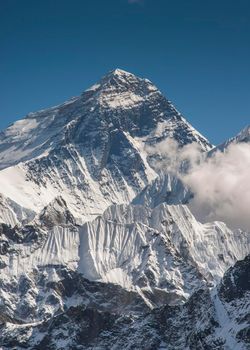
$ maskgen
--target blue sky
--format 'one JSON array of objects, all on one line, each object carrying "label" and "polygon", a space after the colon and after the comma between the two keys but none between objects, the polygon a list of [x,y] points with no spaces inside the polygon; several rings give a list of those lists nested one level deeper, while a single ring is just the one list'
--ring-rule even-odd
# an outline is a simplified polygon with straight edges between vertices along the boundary
[{"label": "blue sky", "polygon": [[30,112],[54,105],[80,93],[107,72],[117,67],[152,80],[186,117],[194,126],[214,143],[219,143],[235,134],[250,122],[250,1],[246,0],[172,0],[42,0],[0,0],[0,130]]}]

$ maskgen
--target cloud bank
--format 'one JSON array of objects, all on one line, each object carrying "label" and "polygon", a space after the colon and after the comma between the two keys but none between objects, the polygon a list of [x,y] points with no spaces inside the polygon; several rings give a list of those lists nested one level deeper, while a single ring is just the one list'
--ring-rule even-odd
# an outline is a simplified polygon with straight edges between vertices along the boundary
[{"label": "cloud bank", "polygon": [[184,183],[188,185],[195,195],[191,203],[191,209],[196,215],[204,220],[220,220],[224,221],[232,227],[238,227],[250,230],[250,145],[246,143],[240,143],[238,144],[232,144],[226,149],[225,153],[218,151],[212,157],[207,159],[199,164],[193,164],[188,174],[182,177]]},{"label": "cloud bank", "polygon": [[[240,228],[250,230],[250,144],[246,143],[231,143],[224,152],[219,151],[215,152],[211,157],[206,157],[200,153],[198,146],[193,144],[188,145],[180,149],[175,141],[171,140],[167,140],[160,143],[154,151],[154,154],[157,149],[158,159],[156,166],[167,172],[175,173],[183,182],[195,194],[189,205],[191,210],[198,219],[204,222],[218,220],[226,222],[231,228]],[[149,148],[148,152],[153,154],[153,148]]]}]

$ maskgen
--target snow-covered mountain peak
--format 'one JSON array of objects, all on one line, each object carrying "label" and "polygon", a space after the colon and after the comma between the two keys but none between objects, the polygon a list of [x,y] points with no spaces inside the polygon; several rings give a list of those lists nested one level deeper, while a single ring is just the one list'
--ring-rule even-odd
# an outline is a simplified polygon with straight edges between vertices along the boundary
[{"label": "snow-covered mountain peak", "polygon": [[191,143],[197,143],[203,151],[211,148],[210,143],[184,119],[175,108],[149,80],[140,78],[130,73],[117,69],[105,76],[96,84],[77,97],[73,98],[58,106],[32,113],[25,118],[16,122],[0,134],[0,178],[3,194],[20,205],[38,214],[46,205],[61,193],[73,215],[77,218],[81,217],[83,221],[101,213],[112,203],[129,203],[151,181],[157,176],[152,160],[153,154],[147,155],[145,144],[156,144],[168,138],[175,139],[180,146]]},{"label": "snow-covered mountain peak", "polygon": [[[110,133],[118,129],[127,132],[133,136],[146,136],[161,124],[160,130],[166,129],[166,135],[160,135],[161,139],[169,136],[179,140],[181,144],[185,143],[196,142],[202,143],[204,148],[209,148],[210,144],[205,138],[192,128],[175,108],[148,79],[143,79],[120,69],[115,69],[107,74],[98,82],[79,96],[70,99],[60,105],[28,114],[24,119],[18,120],[0,134],[0,168],[3,168],[42,155],[58,145],[79,142],[78,135],[80,130],[84,130],[88,136],[92,137],[95,132]],[[10,157],[10,148],[12,152]]]},{"label": "snow-covered mountain peak", "polygon": [[214,148],[211,152],[212,153],[213,153],[218,150],[222,151],[226,150],[228,146],[232,144],[245,143],[249,143],[250,141],[250,125],[249,125],[244,128],[235,136],[229,139],[223,143]]}]

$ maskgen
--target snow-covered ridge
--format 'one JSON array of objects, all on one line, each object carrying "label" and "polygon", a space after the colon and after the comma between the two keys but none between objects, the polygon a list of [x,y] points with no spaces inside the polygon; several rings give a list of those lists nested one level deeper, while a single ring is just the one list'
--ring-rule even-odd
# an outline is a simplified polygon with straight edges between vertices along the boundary
[{"label": "snow-covered ridge", "polygon": [[[48,205],[34,220],[34,229],[30,226],[25,230],[38,231],[40,239],[36,242],[12,243],[9,240],[7,253],[2,258],[2,262],[5,266],[1,272],[10,276],[19,276],[24,273],[30,273],[39,266],[44,268],[49,265],[65,265],[83,274],[84,277],[94,281],[102,281],[117,284],[129,290],[136,290],[155,295],[157,290],[161,291],[163,300],[168,300],[168,303],[175,303],[185,299],[195,290],[203,284],[218,281],[225,271],[229,267],[237,260],[243,258],[250,250],[249,234],[240,231],[234,232],[228,229],[225,224],[219,222],[204,224],[197,222],[187,207],[182,205],[170,206],[162,204],[153,209],[139,205],[113,205],[106,210],[103,215],[81,226],[75,225],[74,219],[63,199],[59,197]],[[2,242],[7,242],[5,237]]]},{"label": "snow-covered ridge", "polygon": [[[121,205],[109,207],[102,216],[83,226],[83,231],[81,235],[80,254],[80,269],[88,278],[110,280],[109,276],[119,275],[120,270],[122,274],[120,283],[127,287],[130,279],[131,285],[135,285],[145,272],[140,266],[149,267],[157,285],[161,285],[164,281],[170,283],[176,279],[176,284],[187,288],[187,281],[182,284],[181,280],[185,279],[185,272],[180,280],[176,277],[171,276],[171,270],[175,274],[174,262],[177,256],[181,256],[183,260],[196,268],[207,280],[219,280],[227,268],[237,260],[246,256],[250,248],[250,235],[241,231],[235,232],[228,229],[224,223],[217,222],[205,224],[197,222],[187,207],[179,205],[173,206],[162,204],[153,209],[146,208],[142,206]],[[125,273],[125,280],[122,282]]]},{"label": "snow-covered ridge", "polygon": [[236,136],[232,137],[223,143],[214,148],[211,152],[212,153],[213,153],[218,150],[224,152],[230,145],[240,143],[246,143],[250,142],[250,126],[248,125],[239,132]]}]

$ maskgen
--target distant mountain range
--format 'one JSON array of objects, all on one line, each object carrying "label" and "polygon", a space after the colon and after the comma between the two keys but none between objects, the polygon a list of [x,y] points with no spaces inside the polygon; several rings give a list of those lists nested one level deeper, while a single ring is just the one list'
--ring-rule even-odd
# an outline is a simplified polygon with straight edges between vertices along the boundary
[{"label": "distant mountain range", "polygon": [[[222,222],[199,223],[190,210],[189,203],[194,194],[176,173],[158,169],[162,161],[158,147],[164,141],[173,140],[179,149],[192,144],[203,157],[210,157],[216,152],[224,152],[231,143],[250,142],[249,126],[234,138],[218,146],[214,146],[188,123],[185,119],[151,82],[116,68],[88,90],[58,106],[29,114],[0,133],[0,349],[73,350],[136,349],[181,349],[247,349],[250,345],[250,285],[249,274],[250,234],[241,229],[234,230]],[[188,165],[184,160],[182,172],[186,172]]]}]

